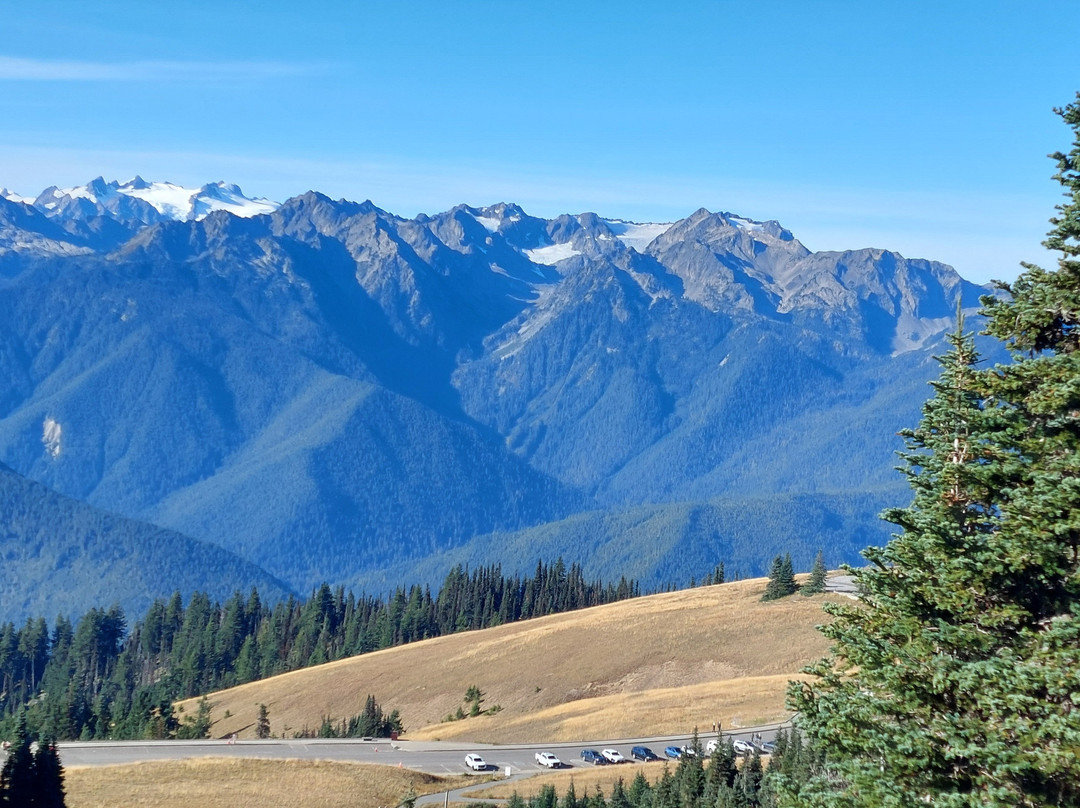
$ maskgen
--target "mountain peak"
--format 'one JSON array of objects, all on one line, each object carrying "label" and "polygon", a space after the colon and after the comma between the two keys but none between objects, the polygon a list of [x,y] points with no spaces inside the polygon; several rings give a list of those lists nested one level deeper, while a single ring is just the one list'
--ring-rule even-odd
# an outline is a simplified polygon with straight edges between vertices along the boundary
[{"label": "mountain peak", "polygon": [[13,202],[28,204],[33,204],[34,199],[30,197],[25,197],[5,187],[1,187],[0,190],[0,198]]},{"label": "mountain peak", "polygon": [[81,187],[61,188],[49,186],[31,203],[50,216],[68,215],[80,218],[95,215],[106,215],[124,221],[133,221],[150,224],[163,220],[198,220],[217,210],[224,210],[242,218],[273,212],[279,204],[264,198],[246,197],[237,185],[220,181],[197,188],[189,188],[169,182],[147,181],[137,175],[127,182],[107,181],[99,176]]},{"label": "mountain peak", "polygon": [[88,192],[95,196],[104,197],[117,187],[116,183],[106,183],[102,176],[98,177],[90,181],[85,187]]}]

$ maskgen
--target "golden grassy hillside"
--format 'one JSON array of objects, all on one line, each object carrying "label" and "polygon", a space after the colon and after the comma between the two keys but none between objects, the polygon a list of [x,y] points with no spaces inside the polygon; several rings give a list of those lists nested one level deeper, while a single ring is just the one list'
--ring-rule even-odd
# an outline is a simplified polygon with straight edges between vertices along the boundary
[{"label": "golden grassy hillside", "polygon": [[[784,718],[783,695],[787,681],[806,663],[824,654],[827,643],[814,627],[824,621],[820,597],[795,596],[767,603],[760,602],[765,578],[657,595],[483,630],[452,635],[330,663],[211,694],[215,738],[234,732],[252,738],[259,703],[268,705],[272,734],[290,736],[305,726],[316,729],[324,715],[338,719],[361,712],[367,694],[373,694],[384,710],[399,709],[410,739],[452,739],[496,743],[630,737],[644,733],[672,734],[722,721],[725,727],[754,725]],[[442,719],[461,705],[466,689],[475,683],[486,695],[484,706],[501,705],[499,713],[442,724]],[[188,715],[196,710],[193,699],[180,705]]]},{"label": "golden grassy hillside", "polygon": [[465,776],[439,777],[387,766],[323,761],[231,759],[202,758],[182,761],[156,761],[126,765],[95,767],[72,767],[65,772],[66,804],[71,808],[113,808],[117,806],[151,808],[236,808],[240,806],[259,806],[263,808],[343,808],[355,806],[394,806],[411,790],[418,795],[443,791],[476,781]]}]

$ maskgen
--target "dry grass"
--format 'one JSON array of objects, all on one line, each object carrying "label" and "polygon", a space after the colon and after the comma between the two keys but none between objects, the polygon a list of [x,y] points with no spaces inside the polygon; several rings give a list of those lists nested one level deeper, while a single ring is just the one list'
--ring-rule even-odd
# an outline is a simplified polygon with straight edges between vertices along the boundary
[{"label": "dry grass", "polygon": [[[235,732],[252,738],[259,703],[268,705],[273,735],[288,736],[304,727],[317,728],[323,715],[339,718],[361,712],[366,695],[373,694],[385,710],[399,709],[407,728],[407,738],[493,742],[570,741],[593,737],[630,737],[645,733],[665,734],[710,727],[714,721],[745,726],[783,718],[783,686],[802,666],[826,652],[826,641],[813,627],[826,619],[821,610],[822,596],[789,598],[762,604],[764,578],[659,595],[479,631],[452,635],[331,663],[212,694],[215,737]],[[475,684],[486,693],[485,706],[502,705],[500,713],[442,724],[443,717],[457,709],[468,686]],[[194,700],[181,706],[193,713]]]},{"label": "dry grass", "polygon": [[598,785],[608,799],[615,782],[621,778],[627,788],[640,771],[652,785],[661,778],[668,763],[660,761],[644,764],[637,764],[630,766],[603,766],[566,771],[544,772],[523,780],[498,784],[487,788],[464,793],[466,797],[479,797],[495,799],[509,799],[515,792],[527,799],[538,794],[545,785],[553,785],[558,795],[564,795],[572,781],[578,797],[594,793]]},{"label": "dry grass", "polygon": [[473,781],[464,776],[443,778],[403,769],[367,764],[319,761],[200,758],[182,761],[158,761],[107,767],[71,767],[64,772],[68,808],[230,808],[255,805],[261,808],[342,808],[396,806],[411,788],[419,795],[456,788]]}]

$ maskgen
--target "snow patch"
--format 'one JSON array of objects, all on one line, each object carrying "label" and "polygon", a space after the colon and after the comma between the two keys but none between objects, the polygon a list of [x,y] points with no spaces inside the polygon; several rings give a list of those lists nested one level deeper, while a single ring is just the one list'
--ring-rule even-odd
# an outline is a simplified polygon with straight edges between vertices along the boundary
[{"label": "snow patch", "polygon": [[38,207],[47,211],[55,210],[64,198],[83,199],[102,204],[111,199],[124,196],[145,201],[165,217],[179,221],[200,220],[216,210],[224,210],[239,217],[250,217],[272,212],[279,207],[278,203],[264,198],[247,198],[237,185],[223,182],[210,183],[199,188],[188,188],[168,182],[147,182],[138,176],[122,184],[99,179],[80,187],[47,189],[36,201]]},{"label": "snow patch", "polygon": [[47,453],[54,459],[60,455],[61,451],[61,425],[51,417],[47,416],[43,422],[42,442]]},{"label": "snow patch", "polygon": [[898,319],[892,342],[893,356],[895,356],[923,348],[929,342],[941,335],[954,325],[954,320],[950,317],[921,319],[914,316],[908,312],[903,312]]},{"label": "snow patch", "polygon": [[32,204],[34,200],[33,198],[22,196],[6,188],[0,188],[0,197],[16,203]]},{"label": "snow patch", "polygon": [[186,219],[193,206],[193,196],[197,193],[197,189],[189,189],[166,182],[156,182],[148,184],[145,188],[134,187],[136,182],[132,181],[117,189],[118,193],[140,199],[148,203],[164,216],[175,219]]},{"label": "snow patch", "polygon": [[645,248],[654,240],[672,227],[674,223],[638,223],[615,219],[609,220],[605,219],[604,222],[620,241],[639,252],[644,252]]},{"label": "snow patch", "polygon": [[764,223],[758,222],[729,214],[726,217],[729,222],[740,229],[750,232],[758,232],[764,230]]},{"label": "snow patch", "polygon": [[482,225],[488,231],[493,233],[498,231],[500,223],[499,219],[491,217],[487,217],[474,215],[474,217],[478,223]]},{"label": "snow patch", "polygon": [[580,251],[575,249],[570,243],[561,243],[523,251],[531,262],[538,264],[553,265],[560,261],[582,254]]}]

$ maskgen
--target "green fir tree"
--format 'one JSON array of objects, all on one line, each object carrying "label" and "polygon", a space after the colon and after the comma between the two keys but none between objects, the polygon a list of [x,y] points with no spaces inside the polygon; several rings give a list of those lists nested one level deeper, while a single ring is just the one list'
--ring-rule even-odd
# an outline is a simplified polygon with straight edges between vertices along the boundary
[{"label": "green fir tree", "polygon": [[783,556],[776,556],[771,565],[765,592],[762,597],[763,601],[778,599],[794,594],[797,590],[797,585],[795,581],[793,567],[790,554]]},{"label": "green fir tree", "polygon": [[11,738],[7,756],[0,772],[0,805],[15,807],[31,806],[35,795],[35,786],[34,756],[31,750],[31,739],[28,732],[25,713],[20,713]]},{"label": "green fir tree", "polygon": [[265,704],[260,703],[255,728],[256,739],[266,739],[270,737],[270,728],[269,711]]},{"label": "green fir tree", "polygon": [[1080,95],[1076,103],[1058,111],[1075,132],[1072,152],[1054,155],[1067,196],[1045,245],[1065,253],[1055,273],[1028,264],[1017,282],[1000,285],[1007,297],[982,300],[989,318],[988,333],[1004,341],[1014,354],[1012,363],[983,371],[961,317],[919,426],[905,433],[908,449],[903,458],[914,498],[909,506],[885,514],[904,531],[885,547],[865,551],[871,567],[856,572],[862,606],[827,605],[836,620],[822,630],[833,642],[832,657],[813,667],[817,682],[793,685],[788,696],[814,746],[828,757],[826,769],[797,793],[783,794],[787,805],[868,806],[1080,806],[1080,583],[1080,289]]},{"label": "green fir tree", "polygon": [[34,757],[35,798],[32,808],[64,808],[65,804],[64,776],[62,764],[54,742],[51,738],[43,738]]},{"label": "green fir tree", "polygon": [[800,590],[803,595],[819,594],[825,592],[825,587],[827,571],[824,561],[823,551],[819,550],[816,556],[807,582]]}]

